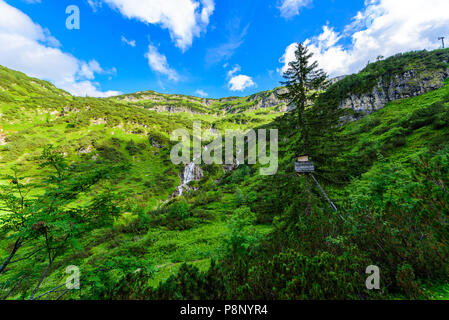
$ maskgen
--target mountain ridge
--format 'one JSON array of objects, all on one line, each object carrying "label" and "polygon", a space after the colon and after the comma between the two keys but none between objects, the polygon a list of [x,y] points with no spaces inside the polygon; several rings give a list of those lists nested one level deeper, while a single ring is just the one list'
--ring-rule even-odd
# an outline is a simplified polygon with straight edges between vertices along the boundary
[{"label": "mountain ridge", "polygon": [[[395,55],[384,60],[369,64],[366,68],[356,74],[338,77],[329,80],[330,91],[344,91],[339,93],[340,108],[353,109],[355,119],[383,108],[388,102],[420,95],[432,90],[440,88],[449,76],[449,51],[444,49],[431,51],[419,51]],[[282,86],[277,88],[260,92],[245,97],[227,97],[215,99],[176,94],[165,94],[150,90],[120,95],[107,98],[97,98],[107,101],[121,102],[133,106],[158,112],[204,114],[210,114],[219,115],[244,113],[250,111],[265,110],[271,113],[282,113],[294,109],[278,98],[277,94],[283,91]],[[49,93],[61,96],[73,96],[49,83],[35,78],[30,78],[31,92],[38,94]],[[9,70],[12,77],[0,79],[0,94],[7,99],[6,93],[10,91],[17,93],[14,87],[14,78],[18,80],[27,78],[25,74],[1,66],[2,70]],[[377,69],[389,76],[380,76]],[[369,82],[369,88],[361,88]],[[395,61],[395,65],[391,65],[391,61]],[[8,84],[2,86],[1,82]],[[341,86],[346,88],[341,90]]]}]

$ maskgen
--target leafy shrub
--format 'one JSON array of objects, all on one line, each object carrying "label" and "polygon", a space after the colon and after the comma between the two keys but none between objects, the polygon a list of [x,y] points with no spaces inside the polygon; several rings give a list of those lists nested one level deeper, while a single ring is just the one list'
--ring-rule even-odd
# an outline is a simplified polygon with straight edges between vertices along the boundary
[{"label": "leafy shrub", "polygon": [[229,232],[225,235],[226,239],[225,244],[227,250],[233,254],[239,254],[246,251],[258,238],[254,230],[253,226],[256,220],[255,214],[251,212],[250,208],[246,207],[241,207],[237,209],[236,208],[234,216],[231,219],[228,226]]},{"label": "leafy shrub", "polygon": [[358,298],[357,294],[366,290],[362,276],[363,265],[357,257],[351,256],[335,256],[327,252],[323,252],[311,257],[306,256],[294,250],[287,250],[270,258],[265,256],[266,262],[260,261],[249,270],[245,284],[234,290],[242,295],[237,298],[247,298],[285,300],[326,299],[343,299]]},{"label": "leafy shrub", "polygon": [[178,219],[185,219],[190,217],[191,215],[188,203],[185,201],[178,201],[171,205],[168,210],[168,216],[169,218]]},{"label": "leafy shrub", "polygon": [[370,131],[381,124],[381,120],[378,118],[369,118],[368,120],[363,123],[363,125],[361,125],[359,131],[363,133],[369,132]]},{"label": "leafy shrub", "polygon": [[133,140],[129,140],[126,145],[126,149],[131,156],[141,153],[141,149],[140,148],[136,146],[135,142]]},{"label": "leafy shrub", "polygon": [[400,291],[404,292],[407,297],[412,298],[418,298],[422,295],[422,291],[419,284],[417,283],[413,267],[407,264],[402,264],[404,265],[399,265],[398,270],[396,276],[396,281],[398,288],[399,286]]},{"label": "leafy shrub", "polygon": [[405,168],[397,164],[383,164],[371,175],[364,178],[364,182],[354,186],[352,190],[350,212],[352,216],[348,226],[351,243],[356,243],[360,249],[367,253],[372,261],[382,269],[386,282],[390,283],[404,294],[411,294],[411,289],[398,281],[405,278],[397,275],[399,266],[406,264],[413,270],[413,274],[420,278],[435,279],[446,276],[449,258],[449,230],[446,221],[449,210],[449,195],[444,190],[449,181],[447,166],[449,154],[447,150],[437,153],[433,158],[425,157],[415,161],[412,169]]},{"label": "leafy shrub", "polygon": [[413,130],[416,130],[425,126],[431,125],[433,123],[438,120],[438,114],[444,110],[443,102],[437,102],[425,108],[418,109],[411,114],[407,120],[402,123],[402,126],[409,128]]},{"label": "leafy shrub", "polygon": [[225,282],[219,270],[214,261],[212,261],[210,269],[207,273],[201,272],[196,267],[185,264],[182,265],[178,273],[172,276],[166,281],[160,284],[157,289],[150,291],[149,295],[151,299],[164,300],[170,300],[174,299],[179,300],[221,300],[226,298],[226,291]]},{"label": "leafy shrub", "polygon": [[124,162],[126,159],[124,155],[120,151],[113,147],[102,145],[103,146],[99,146],[96,148],[100,156],[103,161],[113,162],[115,163]]}]

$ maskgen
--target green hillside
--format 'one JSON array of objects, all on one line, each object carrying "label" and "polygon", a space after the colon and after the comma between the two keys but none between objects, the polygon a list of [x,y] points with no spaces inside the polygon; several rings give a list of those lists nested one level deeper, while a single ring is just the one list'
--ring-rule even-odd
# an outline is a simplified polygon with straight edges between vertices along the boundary
[{"label": "green hillside", "polygon": [[[369,94],[380,78],[388,80],[412,70],[424,79],[436,72],[447,72],[449,49],[400,55],[368,65],[365,69],[330,86],[307,111],[319,126],[324,106],[339,120],[354,116],[358,121],[345,121],[335,131],[317,130],[311,133],[313,159],[317,166],[316,176],[340,210],[336,213],[329,208],[316,187],[294,172],[294,160],[300,138],[296,117],[273,99],[274,90],[243,98],[205,99],[147,91],[104,99],[74,97],[46,82],[31,78],[0,66],[0,197],[0,264],[6,259],[19,239],[20,249],[0,276],[0,298],[25,299],[39,296],[65,282],[67,265],[75,265],[81,269],[81,290],[66,292],[65,299],[389,299],[418,298],[447,299],[449,268],[449,81],[434,84],[440,88],[415,97],[389,102],[384,108],[362,117],[352,110],[339,110],[338,105],[350,94]],[[260,165],[241,165],[235,170],[225,170],[219,165],[201,165],[204,176],[190,183],[191,190],[178,197],[172,195],[180,184],[184,165],[174,165],[170,159],[170,133],[177,128],[191,129],[195,120],[201,120],[203,128],[247,130],[253,128],[279,129],[279,170],[275,176],[259,176]],[[367,291],[365,287],[365,268],[370,265],[380,266],[382,291]],[[59,291],[44,296],[50,299],[58,299]]]}]

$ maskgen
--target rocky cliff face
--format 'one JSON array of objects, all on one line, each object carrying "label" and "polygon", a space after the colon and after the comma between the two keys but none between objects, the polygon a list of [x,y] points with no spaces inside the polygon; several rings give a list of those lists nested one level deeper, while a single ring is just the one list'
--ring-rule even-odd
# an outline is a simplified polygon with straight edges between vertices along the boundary
[{"label": "rocky cliff face", "polygon": [[419,72],[414,70],[408,71],[400,75],[396,75],[391,78],[384,77],[379,79],[376,86],[369,93],[363,94],[349,94],[341,103],[339,107],[353,109],[358,115],[352,120],[355,120],[365,115],[370,114],[386,106],[389,102],[401,99],[409,98],[421,95],[430,91],[438,89],[444,85],[444,81],[449,77],[449,69],[438,72]]},{"label": "rocky cliff face", "polygon": [[[279,107],[277,111],[282,112],[286,112],[288,108],[283,101],[278,98],[277,94],[283,92],[284,88],[280,88],[270,91],[266,91],[254,94],[250,96],[243,98],[228,98],[220,99],[219,102],[221,103],[232,102],[228,105],[225,105],[222,107],[225,113],[237,113],[243,111],[250,111],[274,107]],[[231,103],[236,100],[240,100],[243,104],[237,104]],[[246,104],[250,104],[249,108],[245,103]]]},{"label": "rocky cliff face", "polygon": [[284,102],[285,101],[280,100],[277,95],[282,93],[286,90],[284,88],[280,88],[275,90],[267,95],[266,95],[259,97],[256,95],[250,97],[250,101],[257,101],[256,106],[255,104],[254,109],[268,108],[280,105],[280,104],[284,104],[280,109],[281,112],[285,112],[287,109],[287,107]]},{"label": "rocky cliff face", "polygon": [[[277,88],[276,90],[257,93],[248,97],[247,100],[249,102],[255,102],[255,104],[247,110],[255,110],[273,107],[279,106],[279,112],[285,112],[293,110],[295,106],[289,106],[283,101],[278,98],[278,94],[285,93],[286,89],[284,88]],[[345,78],[347,76],[342,76],[329,79],[329,86]],[[232,113],[236,108],[232,108],[234,109],[226,110]]]},{"label": "rocky cliff face", "polygon": [[6,135],[3,133],[3,129],[0,129],[0,146],[6,145],[7,143],[6,139]]},{"label": "rocky cliff face", "polygon": [[[286,112],[294,110],[294,106],[290,106],[278,98],[277,94],[282,93],[286,88],[278,88],[271,91],[260,92],[247,97],[230,97],[218,99],[200,98],[178,95],[165,95],[154,92],[139,92],[133,95],[118,97],[122,100],[133,103],[151,100],[154,104],[144,107],[159,112],[177,113],[182,112],[196,114],[215,112],[229,113],[231,114],[268,108],[277,107],[276,112]],[[449,77],[449,69],[437,71],[423,71],[411,70],[399,75],[381,77],[371,91],[363,94],[348,94],[346,98],[341,101],[340,108],[352,109],[356,113],[348,120],[355,120],[385,107],[389,102],[421,95],[432,90],[438,89],[444,85],[444,81]],[[331,85],[347,77],[342,76],[328,80]]]},{"label": "rocky cliff face", "polygon": [[134,104],[137,106],[158,112],[179,113],[183,112],[195,114],[208,113],[219,113],[221,110],[224,114],[242,112],[279,106],[278,112],[283,112],[287,111],[287,107],[282,101],[278,99],[276,94],[284,89],[280,88],[279,89],[257,93],[247,97],[228,97],[219,99],[201,98],[177,95],[160,94],[152,91],[144,92],[138,92],[133,94],[110,98]]}]

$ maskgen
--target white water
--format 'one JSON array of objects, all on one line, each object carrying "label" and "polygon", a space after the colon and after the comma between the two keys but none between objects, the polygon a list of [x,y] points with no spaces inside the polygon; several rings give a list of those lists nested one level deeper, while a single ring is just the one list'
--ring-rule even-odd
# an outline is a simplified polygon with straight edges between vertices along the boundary
[{"label": "white water", "polygon": [[238,159],[238,156],[241,154],[242,150],[243,149],[239,148],[236,154],[236,163],[237,169],[240,165],[240,163]]},{"label": "white water", "polygon": [[194,176],[195,165],[192,161],[192,163],[190,163],[185,167],[183,176],[183,180],[180,186],[177,187],[178,192],[178,196],[182,196],[182,195],[184,191],[189,189],[188,185],[192,180],[193,182]]},{"label": "white water", "polygon": [[[189,164],[185,166],[183,176],[183,180],[180,186],[177,187],[178,193],[178,197],[182,196],[184,192],[190,190],[189,186],[187,185],[191,182],[194,181],[195,177],[195,169],[199,166],[194,163],[197,158],[198,160],[198,156],[194,158],[193,162],[190,162]],[[236,163],[236,167],[239,167],[240,165],[238,158],[238,154],[239,156],[242,151],[240,147],[237,151]],[[204,150],[206,151],[208,150],[207,146],[204,146]]]},{"label": "white water", "polygon": [[[180,186],[177,187],[178,192],[178,196],[182,196],[183,192],[190,189],[188,185],[189,183],[195,179],[195,170],[197,165],[193,162],[197,159],[199,158],[197,157],[185,167],[183,175],[183,180]],[[207,150],[207,146],[206,145],[205,150]]]}]

